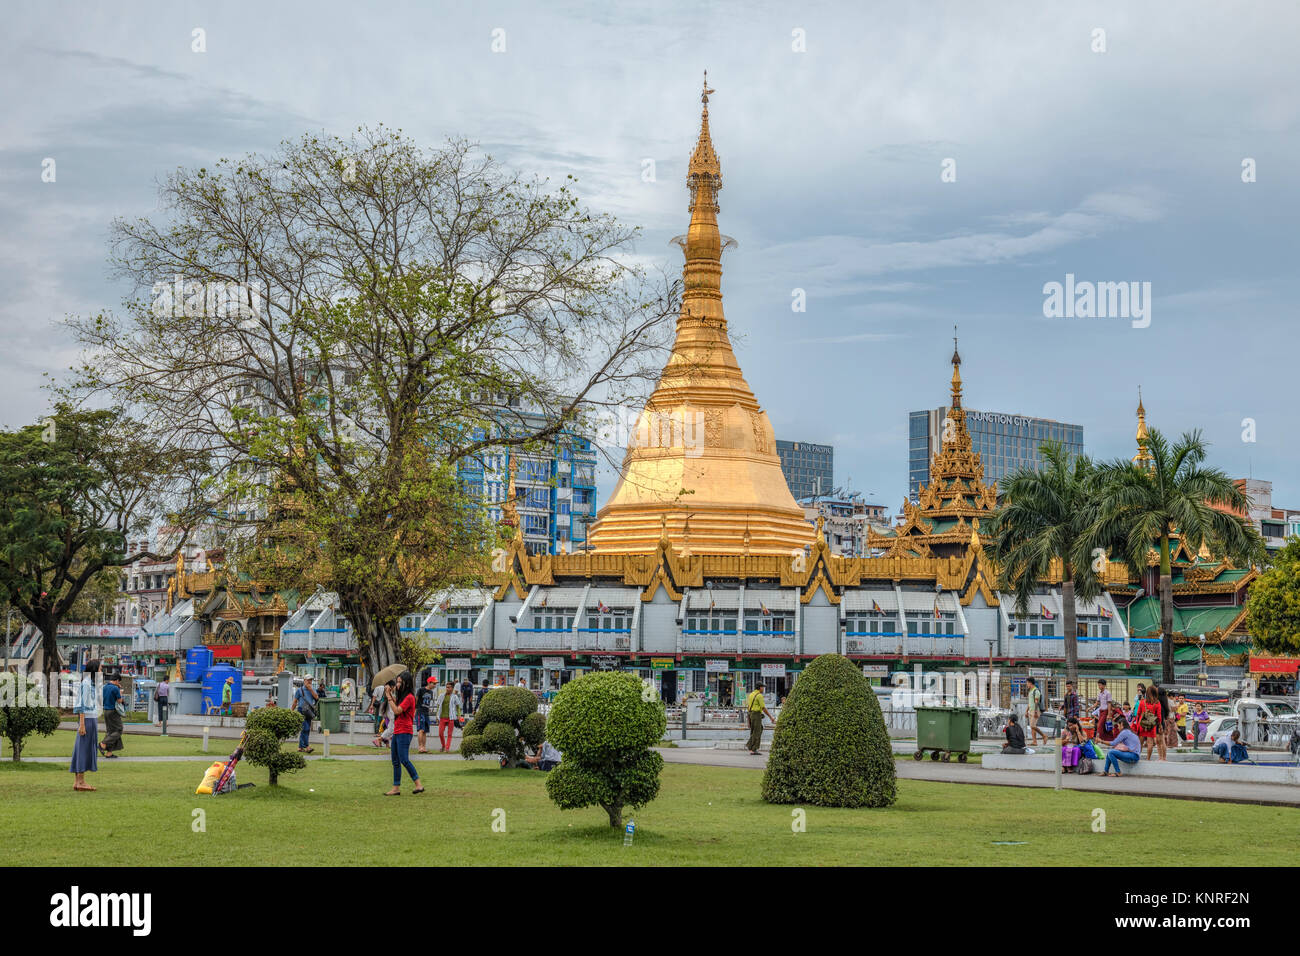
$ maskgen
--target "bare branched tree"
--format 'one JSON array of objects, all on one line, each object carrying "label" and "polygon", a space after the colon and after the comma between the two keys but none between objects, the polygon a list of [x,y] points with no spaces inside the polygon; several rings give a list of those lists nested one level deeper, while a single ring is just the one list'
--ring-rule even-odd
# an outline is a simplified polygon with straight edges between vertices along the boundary
[{"label": "bare branched tree", "polygon": [[583,208],[568,182],[558,187],[513,175],[463,140],[430,151],[381,126],[344,138],[307,136],[270,155],[217,162],[215,169],[179,170],[161,182],[162,216],[115,223],[113,262],[135,288],[122,310],[72,321],[87,352],[77,387],[128,399],[218,461],[213,483],[226,494],[229,520],[256,526],[245,538],[248,562],[293,569],[338,593],[372,671],[397,660],[399,618],[420,609],[433,588],[480,580],[487,552],[497,540],[480,497],[468,494],[458,477],[496,448],[550,451],[590,420],[595,409],[638,403],[656,380],[676,310],[676,287],[633,264],[635,230]]}]

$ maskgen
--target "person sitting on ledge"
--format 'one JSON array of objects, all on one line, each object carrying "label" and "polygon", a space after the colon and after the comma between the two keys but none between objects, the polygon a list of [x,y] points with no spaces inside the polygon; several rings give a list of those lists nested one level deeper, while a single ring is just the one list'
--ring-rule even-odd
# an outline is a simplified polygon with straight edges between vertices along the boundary
[{"label": "person sitting on ledge", "polygon": [[1107,754],[1102,776],[1121,776],[1119,768],[1120,763],[1136,764],[1140,758],[1141,745],[1137,735],[1130,729],[1127,720],[1120,716],[1116,721],[1119,730]]},{"label": "person sitting on ledge", "polygon": [[1240,742],[1240,730],[1233,730],[1230,738],[1220,739],[1212,748],[1214,754],[1219,757],[1221,763],[1227,763],[1231,764],[1247,762],[1249,758],[1247,746]]},{"label": "person sitting on ledge", "polygon": [[1001,752],[1005,754],[1012,754],[1021,755],[1026,753],[1024,731],[1017,721],[1016,714],[1011,713],[1004,728],[1006,743]]}]

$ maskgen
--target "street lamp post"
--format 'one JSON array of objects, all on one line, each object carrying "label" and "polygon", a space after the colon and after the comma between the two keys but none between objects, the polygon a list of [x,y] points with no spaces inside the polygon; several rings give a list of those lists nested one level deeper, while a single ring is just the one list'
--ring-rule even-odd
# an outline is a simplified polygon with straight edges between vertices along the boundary
[{"label": "street lamp post", "polygon": [[996,706],[993,700],[993,669],[994,647],[997,639],[985,639],[989,649],[989,670],[988,693],[988,706],[992,707]]},{"label": "street lamp post", "polygon": [[1200,665],[1198,677],[1198,686],[1203,687],[1207,685],[1208,677],[1205,665],[1205,635],[1201,634],[1198,639],[1199,647],[1199,663]]}]

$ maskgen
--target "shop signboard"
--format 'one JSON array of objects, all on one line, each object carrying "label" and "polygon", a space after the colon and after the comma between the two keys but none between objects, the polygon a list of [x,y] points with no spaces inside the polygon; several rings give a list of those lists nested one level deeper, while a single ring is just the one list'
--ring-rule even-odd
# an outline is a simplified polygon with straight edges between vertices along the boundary
[{"label": "shop signboard", "polygon": [[546,670],[560,670],[564,669],[564,657],[542,657],[542,667]]},{"label": "shop signboard", "polygon": [[620,670],[622,661],[620,657],[612,655],[594,655],[590,658],[592,670],[607,671]]},{"label": "shop signboard", "polygon": [[452,670],[467,670],[471,669],[471,658],[444,658],[443,662],[444,668]]},{"label": "shop signboard", "polygon": [[651,658],[651,668],[659,670],[670,670],[675,668],[675,662],[673,658]]},{"label": "shop signboard", "polygon": [[885,678],[888,674],[888,665],[880,664],[864,664],[862,667],[863,676],[869,678],[876,677]]},{"label": "shop signboard", "polygon": [[1249,663],[1249,672],[1254,673],[1275,673],[1296,674],[1300,668],[1300,658],[1276,657],[1251,657]]},{"label": "shop signboard", "polygon": [[722,659],[705,659],[705,669],[707,673],[725,673],[729,672],[729,661]]},{"label": "shop signboard", "polygon": [[494,658],[492,669],[508,671],[510,668],[510,658]]},{"label": "shop signboard", "polygon": [[770,677],[775,677],[780,678],[786,676],[787,670],[785,665],[780,663],[763,663],[760,665],[761,671],[761,676],[765,678]]}]

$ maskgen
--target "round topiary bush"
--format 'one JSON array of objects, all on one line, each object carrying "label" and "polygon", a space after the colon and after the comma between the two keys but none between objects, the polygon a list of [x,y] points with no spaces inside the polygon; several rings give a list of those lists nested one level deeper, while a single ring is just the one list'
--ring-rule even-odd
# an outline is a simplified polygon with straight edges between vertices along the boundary
[{"label": "round topiary bush", "polygon": [[58,728],[60,717],[57,709],[47,706],[40,680],[12,672],[0,673],[0,735],[9,740],[11,761],[20,761],[25,738],[32,734],[51,736]]},{"label": "round topiary bush", "polygon": [[507,768],[521,766],[524,758],[524,743],[535,748],[546,738],[546,717],[539,713],[536,695],[530,690],[520,687],[500,687],[490,691],[481,698],[478,710],[465,727],[460,752],[467,759],[481,754],[496,753],[503,756]]},{"label": "round topiary bush", "polygon": [[621,828],[623,808],[644,806],[657,796],[663,761],[661,754],[649,749],[661,739],[667,723],[664,708],[657,695],[645,695],[641,681],[631,674],[619,672],[592,672],[566,684],[555,697],[547,722],[547,737],[562,754],[561,764],[548,774],[547,790],[554,802],[564,810],[599,805],[606,810],[611,828]]},{"label": "round topiary bush", "polygon": [[776,723],[771,752],[762,783],[762,798],[769,803],[802,803],[832,807],[880,807],[892,805],[897,797],[895,767],[890,741],[876,695],[857,667],[844,656],[831,654],[817,658],[805,668],[788,697]]},{"label": "round topiary bush", "polygon": [[245,719],[244,756],[252,765],[266,767],[269,772],[269,784],[278,785],[278,774],[293,772],[305,768],[306,762],[301,753],[281,751],[282,741],[298,736],[303,722],[302,715],[291,709],[266,707],[254,711]]}]

